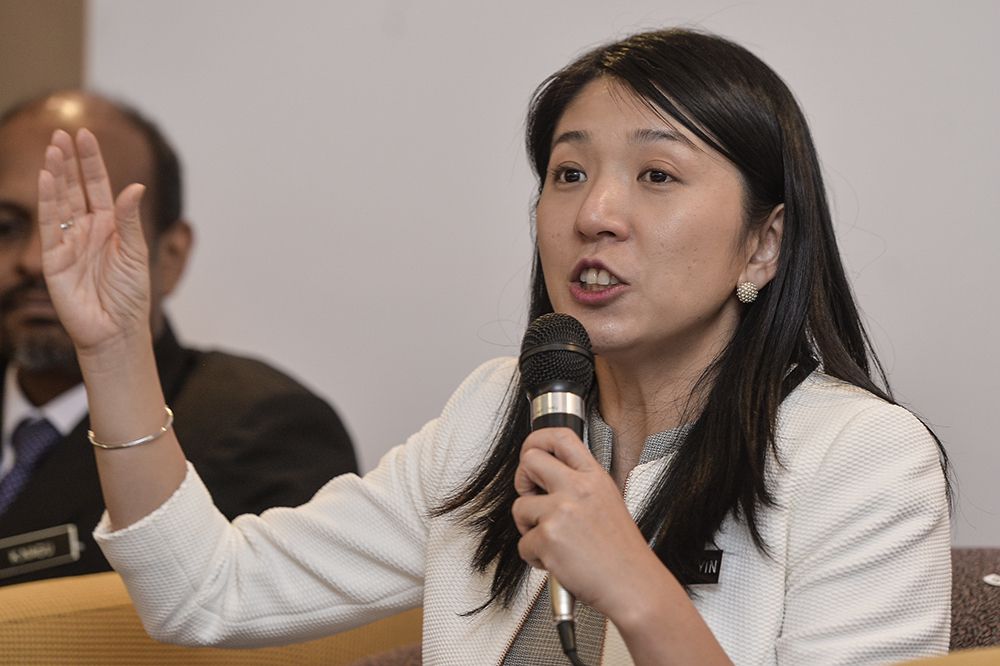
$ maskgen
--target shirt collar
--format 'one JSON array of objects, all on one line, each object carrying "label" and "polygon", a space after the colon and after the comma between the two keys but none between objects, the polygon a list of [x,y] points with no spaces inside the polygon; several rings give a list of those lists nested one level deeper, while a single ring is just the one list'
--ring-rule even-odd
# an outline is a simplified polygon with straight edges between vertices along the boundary
[{"label": "shirt collar", "polygon": [[[606,471],[610,471],[612,446],[614,436],[611,428],[603,419],[596,407],[589,410],[587,425],[587,434],[585,438],[594,457],[603,466]],[[641,465],[658,459],[677,450],[680,446],[693,424],[687,424],[648,436],[645,440],[643,450],[637,465]]]},{"label": "shirt collar", "polygon": [[6,369],[4,381],[2,437],[4,442],[8,442],[16,426],[25,418],[45,418],[54,426],[63,437],[67,436],[88,413],[88,403],[84,384],[81,382],[44,405],[38,407],[32,404],[23,393],[17,380],[17,367],[13,364],[9,364]]}]

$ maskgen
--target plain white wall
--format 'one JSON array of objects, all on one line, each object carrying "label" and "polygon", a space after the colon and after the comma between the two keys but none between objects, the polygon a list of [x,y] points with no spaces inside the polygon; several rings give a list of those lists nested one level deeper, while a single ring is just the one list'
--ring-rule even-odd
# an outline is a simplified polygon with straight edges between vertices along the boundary
[{"label": "plain white wall", "polygon": [[185,282],[169,307],[183,339],[194,344],[227,348],[268,358],[334,401],[357,441],[364,469],[436,414],[462,378],[488,357],[516,354],[523,328],[529,261],[529,205],[534,186],[521,148],[525,104],[537,83],[588,47],[645,27],[690,25],[731,37],[762,57],[791,85],[809,116],[828,180],[844,255],[860,301],[900,398],[933,425],[949,449],[959,483],[954,541],[962,545],[1000,544],[1000,512],[995,479],[1000,471],[997,338],[1000,144],[1000,47],[993,31],[1000,20],[1000,2],[845,1],[824,3],[795,0],[646,2],[641,0],[364,2],[232,0],[90,0],[87,81],[96,88],[130,100],[157,119],[178,147],[186,166],[187,211],[198,232],[197,250]]}]

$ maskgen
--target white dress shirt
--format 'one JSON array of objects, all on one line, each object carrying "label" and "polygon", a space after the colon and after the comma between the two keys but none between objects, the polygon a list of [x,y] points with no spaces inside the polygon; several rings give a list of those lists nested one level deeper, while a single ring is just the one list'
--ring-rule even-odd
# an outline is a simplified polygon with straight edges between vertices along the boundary
[{"label": "white dress shirt", "polygon": [[40,407],[32,404],[23,393],[17,380],[17,367],[12,364],[7,366],[4,382],[2,432],[0,436],[0,479],[4,478],[13,467],[16,457],[16,452],[11,441],[12,434],[19,423],[26,418],[47,419],[63,437],[67,436],[88,413],[87,395],[82,382]]}]

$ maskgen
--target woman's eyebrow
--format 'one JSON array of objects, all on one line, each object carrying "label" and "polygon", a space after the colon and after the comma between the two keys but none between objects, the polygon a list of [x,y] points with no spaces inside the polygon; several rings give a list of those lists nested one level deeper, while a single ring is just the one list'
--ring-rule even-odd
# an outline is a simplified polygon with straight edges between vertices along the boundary
[{"label": "woman's eyebrow", "polygon": [[658,128],[654,129],[648,128],[635,130],[632,135],[632,143],[638,144],[643,143],[653,143],[663,141],[679,142],[693,149],[698,148],[688,137],[676,131],[669,129]]},{"label": "woman's eyebrow", "polygon": [[579,144],[589,142],[591,137],[589,132],[581,130],[571,130],[562,133],[552,141],[552,148],[562,143],[566,143]]},{"label": "woman's eyebrow", "polygon": [[[630,142],[634,144],[653,143],[664,141],[680,143],[692,149],[698,149],[692,140],[681,133],[671,129],[657,128],[634,129]],[[562,143],[577,144],[589,143],[592,139],[590,132],[583,130],[569,130],[561,134],[552,141],[552,148]]]}]

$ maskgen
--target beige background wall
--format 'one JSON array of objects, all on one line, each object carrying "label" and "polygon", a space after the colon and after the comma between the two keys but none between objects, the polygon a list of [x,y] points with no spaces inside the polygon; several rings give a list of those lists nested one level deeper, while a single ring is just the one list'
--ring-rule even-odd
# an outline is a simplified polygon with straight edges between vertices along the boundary
[{"label": "beige background wall", "polygon": [[84,0],[0,0],[0,111],[21,99],[53,89],[81,86],[83,76]]}]

